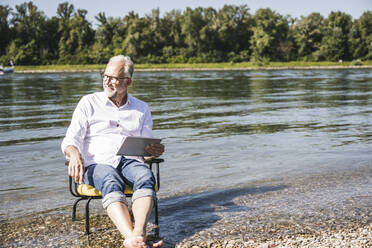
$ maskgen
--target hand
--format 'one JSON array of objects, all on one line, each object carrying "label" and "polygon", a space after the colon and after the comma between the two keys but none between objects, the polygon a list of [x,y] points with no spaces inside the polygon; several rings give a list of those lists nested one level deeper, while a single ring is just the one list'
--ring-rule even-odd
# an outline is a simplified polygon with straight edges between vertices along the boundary
[{"label": "hand", "polygon": [[66,154],[70,157],[69,166],[68,165],[69,174],[75,181],[77,183],[83,184],[84,174],[84,165],[82,157],[80,153],[75,147],[71,146],[69,146],[66,150]]},{"label": "hand", "polygon": [[162,155],[164,151],[164,145],[162,144],[150,144],[146,146],[145,150],[149,153],[154,157],[158,157]]}]

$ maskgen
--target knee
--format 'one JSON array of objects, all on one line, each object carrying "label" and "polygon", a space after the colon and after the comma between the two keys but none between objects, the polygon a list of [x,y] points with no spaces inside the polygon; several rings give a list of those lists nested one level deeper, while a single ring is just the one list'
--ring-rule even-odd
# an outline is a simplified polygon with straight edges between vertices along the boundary
[{"label": "knee", "polygon": [[133,187],[134,191],[138,189],[143,189],[143,188],[155,190],[155,182],[156,184],[155,178],[151,170],[149,170],[145,173],[141,174],[136,180]]},{"label": "knee", "polygon": [[123,192],[117,191],[113,191],[115,192],[111,192],[104,196],[102,200],[102,204],[104,209],[107,209],[110,204],[117,202],[121,202],[125,204],[126,205],[128,205],[128,203],[126,199],[126,197]]},{"label": "knee", "polygon": [[120,191],[124,192],[124,183],[120,177],[115,174],[108,174],[103,178],[102,183],[102,192],[103,194],[107,194],[111,192]]}]

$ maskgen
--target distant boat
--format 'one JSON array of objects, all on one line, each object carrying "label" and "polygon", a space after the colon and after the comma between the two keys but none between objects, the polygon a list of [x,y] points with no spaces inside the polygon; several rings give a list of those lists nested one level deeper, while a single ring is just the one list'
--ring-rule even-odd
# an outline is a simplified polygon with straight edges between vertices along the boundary
[{"label": "distant boat", "polygon": [[0,67],[0,75],[2,75],[6,73],[13,73],[14,71],[14,65],[12,61],[10,61],[11,67],[6,67],[4,68],[1,64]]}]

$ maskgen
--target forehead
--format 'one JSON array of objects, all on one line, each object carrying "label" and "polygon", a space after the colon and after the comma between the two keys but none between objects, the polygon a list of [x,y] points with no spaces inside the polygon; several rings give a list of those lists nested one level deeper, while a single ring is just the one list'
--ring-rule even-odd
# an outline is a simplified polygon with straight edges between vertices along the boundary
[{"label": "forehead", "polygon": [[113,61],[108,63],[105,70],[105,74],[112,76],[116,76],[116,77],[120,76],[124,76],[124,62],[117,61]]}]

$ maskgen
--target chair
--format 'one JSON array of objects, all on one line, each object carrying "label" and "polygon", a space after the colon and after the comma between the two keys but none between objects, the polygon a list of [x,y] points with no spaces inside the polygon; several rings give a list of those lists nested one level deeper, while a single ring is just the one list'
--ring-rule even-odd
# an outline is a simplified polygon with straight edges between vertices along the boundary
[{"label": "chair", "polygon": [[[77,184],[69,175],[69,189],[71,194],[75,197],[77,197],[73,205],[72,216],[72,221],[76,221],[76,209],[79,202],[83,200],[87,200],[85,207],[85,234],[88,235],[90,234],[89,219],[89,204],[92,199],[103,199],[100,191],[89,185],[85,184]],[[156,193],[160,188],[160,169],[159,164],[165,161],[159,158],[153,158],[149,160],[145,160],[151,170],[155,169],[154,170],[156,183],[155,188]],[[156,200],[154,204],[155,230],[155,236],[159,238],[159,231],[158,208],[158,204]],[[124,194],[128,197],[132,197],[133,193],[133,189],[127,185],[125,189]],[[156,164],[155,168],[153,168],[153,164]],[[68,160],[65,164],[68,166]]]}]

